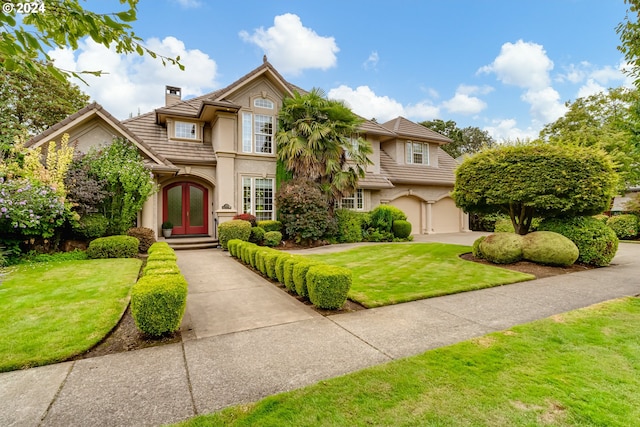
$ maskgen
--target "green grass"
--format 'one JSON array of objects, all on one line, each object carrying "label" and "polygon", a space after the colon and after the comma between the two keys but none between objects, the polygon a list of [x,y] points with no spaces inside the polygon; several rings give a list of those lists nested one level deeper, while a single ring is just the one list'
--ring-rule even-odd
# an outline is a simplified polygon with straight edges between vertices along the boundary
[{"label": "green grass", "polygon": [[215,414],[203,416],[184,422],[181,426],[489,426],[639,426],[640,419],[640,298],[626,298],[575,311],[464,342],[319,383],[302,389],[269,397],[253,404],[232,407]]},{"label": "green grass", "polygon": [[62,361],[89,349],[100,341],[118,322],[127,305],[130,289],[137,279],[141,261],[136,259],[106,259],[98,260],[27,264],[12,267],[4,277],[0,278],[0,372],[42,365]]},{"label": "green grass", "polygon": [[420,244],[386,244],[360,247],[342,252],[309,256],[324,262],[349,268],[353,274],[353,283],[348,297],[368,308],[405,302],[535,279],[531,275],[463,260],[458,256],[471,251],[471,247],[467,246],[438,243],[422,243]]}]

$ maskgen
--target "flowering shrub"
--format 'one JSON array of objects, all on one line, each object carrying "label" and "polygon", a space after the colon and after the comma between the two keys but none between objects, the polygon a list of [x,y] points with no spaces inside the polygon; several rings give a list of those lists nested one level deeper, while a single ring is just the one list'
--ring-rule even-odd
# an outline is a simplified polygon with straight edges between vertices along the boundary
[{"label": "flowering shrub", "polygon": [[65,209],[64,204],[57,195],[55,190],[51,187],[25,179],[5,180],[0,177],[0,228],[7,230],[12,234],[26,237],[35,236],[40,236],[44,238],[49,238],[53,236],[56,228],[61,226],[65,219]]}]

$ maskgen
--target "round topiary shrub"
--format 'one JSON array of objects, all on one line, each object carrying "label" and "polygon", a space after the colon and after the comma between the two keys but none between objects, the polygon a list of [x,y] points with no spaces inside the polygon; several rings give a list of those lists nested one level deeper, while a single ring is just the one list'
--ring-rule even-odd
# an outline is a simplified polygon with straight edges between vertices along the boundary
[{"label": "round topiary shrub", "polygon": [[484,257],[480,249],[480,244],[485,240],[487,236],[482,236],[475,240],[472,246],[472,254],[475,258],[484,259]]},{"label": "round topiary shrub", "polygon": [[264,234],[264,243],[266,246],[273,247],[280,245],[280,244],[282,240],[282,233],[278,231],[269,231]]},{"label": "round topiary shrub", "polygon": [[411,235],[412,227],[411,223],[405,220],[396,220],[393,222],[392,229],[393,233],[396,238],[405,239]]},{"label": "round topiary shrub", "polygon": [[615,255],[617,251],[619,241],[614,231],[602,222],[594,218],[585,216],[578,216],[580,217],[544,219],[539,226],[539,230],[544,231],[553,231],[562,235],[568,238],[578,247],[579,253],[578,262],[598,266],[604,266],[608,265]]},{"label": "round topiary shrub", "polygon": [[276,220],[262,220],[257,222],[257,226],[261,228],[266,232],[273,231],[279,231],[281,232],[283,227],[281,222]]},{"label": "round topiary shrub", "polygon": [[250,234],[249,241],[256,244],[262,244],[262,243],[264,239],[265,231],[262,227],[257,226],[251,228],[251,232]]},{"label": "round topiary shrub", "polygon": [[87,250],[88,257],[93,259],[114,258],[134,258],[138,253],[139,242],[137,238],[129,236],[119,235],[117,236],[112,236],[99,238],[91,241]]},{"label": "round topiary shrub", "polygon": [[523,259],[541,264],[559,266],[568,266],[573,264],[578,259],[579,251],[577,247],[571,240],[560,234],[548,231],[536,231],[523,236]]},{"label": "round topiary shrub", "polygon": [[633,239],[638,236],[639,230],[639,224],[638,217],[632,214],[623,214],[610,217],[606,223],[615,233],[618,239]]},{"label": "round topiary shrub", "polygon": [[522,236],[512,233],[496,233],[486,237],[479,245],[481,253],[483,254],[484,258],[494,263],[501,264],[507,264],[516,262],[522,259],[523,251],[523,243]]},{"label": "round topiary shrub", "polygon": [[352,281],[352,276],[351,271],[343,267],[327,265],[315,266],[310,267],[306,276],[309,299],[316,307],[327,309],[339,309],[345,303]]},{"label": "round topiary shrub", "polygon": [[251,226],[250,222],[242,220],[232,220],[220,224],[218,227],[218,232],[219,240],[223,250],[227,250],[227,241],[234,239],[238,239],[244,241],[248,241],[251,233]]}]

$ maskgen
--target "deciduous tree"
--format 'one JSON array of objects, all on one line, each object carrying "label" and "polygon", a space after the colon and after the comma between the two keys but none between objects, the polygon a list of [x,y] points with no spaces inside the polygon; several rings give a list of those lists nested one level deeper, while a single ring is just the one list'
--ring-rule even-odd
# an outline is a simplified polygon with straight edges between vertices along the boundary
[{"label": "deciduous tree", "polygon": [[439,119],[421,122],[420,124],[453,140],[453,142],[443,145],[441,148],[454,158],[458,158],[466,154],[473,154],[478,152],[485,148],[490,148],[494,146],[495,142],[488,132],[476,127],[472,127],[458,128],[456,122],[451,120],[445,121]]}]

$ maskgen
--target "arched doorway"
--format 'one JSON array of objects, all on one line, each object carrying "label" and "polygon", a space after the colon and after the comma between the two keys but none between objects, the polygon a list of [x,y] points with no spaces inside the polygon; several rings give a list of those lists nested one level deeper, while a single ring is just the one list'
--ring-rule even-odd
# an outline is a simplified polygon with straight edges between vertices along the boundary
[{"label": "arched doorway", "polygon": [[173,230],[172,235],[208,234],[208,192],[206,188],[198,184],[187,182],[177,182],[166,186],[163,190],[163,221],[170,221],[173,225]]}]

